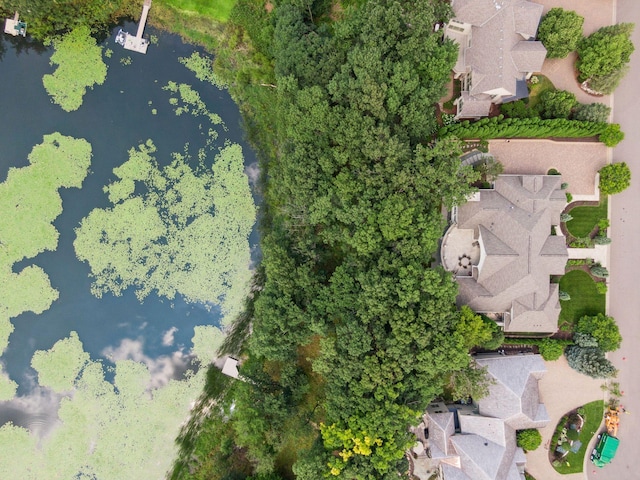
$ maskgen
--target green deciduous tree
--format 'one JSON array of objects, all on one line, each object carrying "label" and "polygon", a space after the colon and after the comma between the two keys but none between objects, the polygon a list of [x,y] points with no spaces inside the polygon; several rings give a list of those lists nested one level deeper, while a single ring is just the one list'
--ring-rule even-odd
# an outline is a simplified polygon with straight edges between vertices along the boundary
[{"label": "green deciduous tree", "polygon": [[635,25],[631,23],[622,23],[614,25],[603,27],[579,42],[578,47],[578,59],[576,64],[579,74],[578,80],[582,82],[591,78],[607,76],[622,69],[629,63],[631,54],[634,50],[634,46],[630,39]]},{"label": "green deciduous tree", "polygon": [[526,429],[524,430],[519,430],[516,435],[517,441],[517,445],[527,452],[533,451],[537,449],[540,445],[542,441],[542,437],[538,429]]},{"label": "green deciduous tree", "polygon": [[560,118],[567,119],[570,117],[573,108],[577,102],[575,95],[573,93],[563,90],[547,90],[541,94],[540,101],[537,106],[538,111],[541,117],[545,119]]},{"label": "green deciduous tree", "polygon": [[446,387],[446,391],[453,401],[473,399],[478,400],[488,395],[490,386],[495,383],[495,380],[487,374],[487,367],[480,367],[471,359],[469,365],[462,369],[453,372],[449,375]]},{"label": "green deciduous tree", "polygon": [[631,179],[631,172],[628,165],[624,162],[610,164],[600,169],[599,174],[600,174],[599,187],[601,193],[607,195],[619,193],[629,187]]},{"label": "green deciduous tree", "polygon": [[577,371],[593,378],[610,378],[615,376],[617,371],[610,361],[605,358],[604,354],[600,349],[593,347],[586,348],[574,345],[567,348],[565,353],[570,367]]},{"label": "green deciduous tree", "polygon": [[561,8],[552,8],[541,20],[538,30],[538,40],[541,40],[547,50],[547,58],[563,58],[576,49],[579,41],[582,37],[582,30],[585,19],[574,11],[568,11]]},{"label": "green deciduous tree", "polygon": [[601,314],[595,316],[582,316],[577,323],[576,332],[591,335],[598,343],[598,347],[605,352],[617,350],[620,346],[622,339],[619,329],[615,321],[612,317]]}]

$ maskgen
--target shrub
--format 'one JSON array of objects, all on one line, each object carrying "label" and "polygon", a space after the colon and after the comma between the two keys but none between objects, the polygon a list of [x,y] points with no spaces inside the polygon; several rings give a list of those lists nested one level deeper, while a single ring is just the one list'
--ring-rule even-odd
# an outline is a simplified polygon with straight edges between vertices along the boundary
[{"label": "shrub", "polygon": [[559,359],[564,352],[568,342],[563,341],[559,341],[554,339],[546,338],[542,339],[538,345],[539,351],[544,360],[549,361],[554,361]]},{"label": "shrub", "polygon": [[507,117],[514,118],[531,118],[537,116],[537,112],[533,109],[528,108],[527,103],[523,100],[517,100],[517,101],[506,103],[501,104],[500,109],[501,113]]},{"label": "shrub", "polygon": [[518,431],[516,436],[517,440],[517,445],[527,452],[535,450],[539,447],[542,441],[542,437],[540,433],[537,429],[527,429]]},{"label": "shrub", "polygon": [[442,124],[445,125],[450,125],[457,122],[458,120],[456,119],[454,114],[443,113],[441,114]]},{"label": "shrub", "polygon": [[483,343],[480,347],[487,350],[495,350],[499,348],[504,342],[505,338],[503,330],[499,327],[497,323],[484,315],[481,315],[483,322],[491,328],[492,335],[491,339]]},{"label": "shrub", "polygon": [[564,291],[559,291],[559,300],[564,301],[568,301],[571,299],[570,294]]},{"label": "shrub", "polygon": [[596,282],[595,286],[598,294],[606,294],[608,289],[607,284],[604,282]]},{"label": "shrub", "polygon": [[621,131],[619,124],[609,124],[602,133],[599,134],[599,141],[603,143],[609,147],[614,147],[624,139],[624,132]]},{"label": "shrub", "polygon": [[560,220],[565,223],[568,222],[573,219],[572,215],[571,215],[568,213],[562,213],[560,216]]},{"label": "shrub", "polygon": [[576,333],[581,333],[591,335],[598,343],[598,348],[604,352],[617,350],[620,346],[622,339],[619,329],[615,321],[612,317],[601,314],[594,316],[584,316],[579,319],[576,326]]},{"label": "shrub", "polygon": [[597,122],[607,122],[611,111],[610,107],[601,103],[594,103],[590,104],[579,104],[574,108],[573,117],[574,120]]},{"label": "shrub", "polygon": [[559,118],[568,119],[572,112],[573,107],[577,104],[576,96],[572,93],[564,90],[547,90],[540,95],[540,101],[537,106],[538,111],[541,117],[545,119],[550,119]]},{"label": "shrub", "polygon": [[532,85],[538,84],[539,83],[539,79],[538,76],[534,75],[532,76],[531,76],[530,80],[529,80]]},{"label": "shrub", "polygon": [[593,247],[593,240],[588,236],[586,237],[582,237],[574,239],[570,244],[570,247],[575,248],[589,248]]},{"label": "shrub", "polygon": [[610,244],[612,240],[608,237],[603,235],[598,235],[594,237],[594,243],[597,245],[606,245]]},{"label": "shrub", "polygon": [[562,184],[561,182],[561,188],[562,190],[566,190],[568,188],[569,184],[567,182],[563,182]]},{"label": "shrub", "polygon": [[584,18],[573,11],[566,11],[561,8],[552,8],[541,20],[538,30],[538,38],[544,45],[547,50],[547,58],[564,58],[571,52],[576,50],[578,43],[582,37],[582,30]]},{"label": "shrub", "polygon": [[567,203],[571,203],[573,199],[573,197],[571,193],[570,192],[566,192],[565,195],[566,195],[566,199]]},{"label": "shrub", "polygon": [[600,174],[599,187],[601,193],[606,195],[619,193],[629,187],[631,176],[631,171],[625,162],[608,164],[599,170],[599,175]]},{"label": "shrub", "polygon": [[587,348],[592,347],[598,347],[598,341],[592,336],[586,333],[580,332],[575,332],[573,338],[575,344],[581,347]]},{"label": "shrub", "polygon": [[593,264],[593,259],[586,258],[584,259],[570,259],[567,261],[567,265],[570,266],[591,265]]},{"label": "shrub", "polygon": [[593,347],[584,348],[576,345],[572,345],[567,348],[565,354],[570,367],[577,371],[593,378],[610,378],[615,376],[617,372],[614,366],[605,358],[604,354],[600,349]]},{"label": "shrub", "polygon": [[555,175],[553,176],[561,175],[561,173],[557,170],[554,168],[552,168],[548,170],[547,175]]},{"label": "shrub", "polygon": [[604,267],[597,265],[593,265],[590,269],[591,274],[595,277],[600,278],[606,278],[610,275],[609,274],[608,270]]},{"label": "shrub", "polygon": [[603,218],[598,221],[597,226],[600,232],[604,232],[610,226],[610,222],[608,218]]},{"label": "shrub", "polygon": [[615,25],[607,26],[601,28],[589,36],[579,41],[577,48],[579,58],[576,64],[579,74],[579,81],[582,82],[590,78],[606,76],[622,68],[629,63],[634,47],[630,37],[635,26],[629,22]]}]

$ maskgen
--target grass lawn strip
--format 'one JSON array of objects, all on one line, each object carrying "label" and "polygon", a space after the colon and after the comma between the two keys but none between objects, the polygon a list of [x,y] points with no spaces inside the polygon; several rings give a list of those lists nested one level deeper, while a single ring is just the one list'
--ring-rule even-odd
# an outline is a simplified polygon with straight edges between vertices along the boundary
[{"label": "grass lawn strip", "polygon": [[562,308],[559,319],[559,325],[561,330],[572,331],[575,324],[581,317],[587,315],[592,316],[601,313],[605,314],[605,309],[606,295],[597,293],[594,281],[588,273],[582,270],[572,270],[564,275],[560,281],[560,290],[568,293],[571,299],[567,301],[561,301]]},{"label": "grass lawn strip", "polygon": [[605,198],[598,206],[579,206],[572,209],[568,212],[574,218],[565,224],[568,230],[574,237],[579,238],[588,236],[595,227],[599,220],[607,218],[608,199]]},{"label": "grass lawn strip", "polygon": [[579,473],[583,471],[584,457],[590,441],[593,436],[598,433],[597,430],[603,418],[604,403],[601,399],[590,403],[583,406],[585,413],[585,424],[580,432],[579,439],[582,444],[577,453],[569,452],[565,458],[565,462],[558,467],[554,467],[558,473],[564,474]]},{"label": "grass lawn strip", "polygon": [[224,22],[228,20],[231,11],[237,0],[217,0],[213,2],[209,0],[160,0],[162,3],[173,7],[177,10],[186,14],[195,14],[215,19],[221,22]]}]

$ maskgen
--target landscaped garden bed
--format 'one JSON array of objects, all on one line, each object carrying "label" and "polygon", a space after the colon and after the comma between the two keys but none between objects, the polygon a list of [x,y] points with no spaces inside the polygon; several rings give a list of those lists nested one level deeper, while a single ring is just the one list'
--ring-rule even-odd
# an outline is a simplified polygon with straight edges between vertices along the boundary
[{"label": "landscaped garden bed", "polygon": [[557,426],[551,441],[549,451],[549,459],[556,471],[562,474],[579,473],[583,471],[584,458],[590,440],[596,434],[603,417],[604,405],[603,400],[596,400],[564,415]]},{"label": "landscaped garden bed", "polygon": [[591,247],[596,244],[606,244],[608,240],[599,240],[606,238],[607,230],[609,225],[608,214],[608,200],[606,196],[601,202],[592,202],[586,201],[574,202],[567,207],[563,213],[570,216],[570,220],[561,223],[562,232],[566,236],[568,246],[576,248],[587,247]]}]

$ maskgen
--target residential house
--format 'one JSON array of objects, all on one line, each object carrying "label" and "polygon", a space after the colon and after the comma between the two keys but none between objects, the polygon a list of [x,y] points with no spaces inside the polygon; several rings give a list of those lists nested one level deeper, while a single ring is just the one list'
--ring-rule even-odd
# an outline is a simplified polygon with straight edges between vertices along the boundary
[{"label": "residential house", "polygon": [[455,208],[452,213],[452,223],[443,240],[441,258],[443,266],[454,273],[459,286],[458,305],[467,305],[475,311],[487,314],[498,322],[507,334],[527,333],[548,334],[555,332],[560,311],[558,283],[551,283],[551,275],[563,275],[568,255],[566,242],[559,229],[560,216],[566,204],[566,197],[562,187],[562,177],[549,175],[499,175],[494,183],[494,189],[482,189],[464,204]]},{"label": "residential house", "polygon": [[489,115],[491,105],[528,97],[526,81],[535,72],[539,72],[546,56],[546,50],[542,42],[534,41],[543,10],[542,5],[525,0],[450,0],[455,15],[445,28],[445,36],[458,44],[459,52],[453,75],[461,81],[461,96],[454,102],[457,106],[456,118],[478,118]]},{"label": "residential house", "polygon": [[516,430],[543,427],[550,421],[545,408],[539,400],[538,381],[546,370],[542,358],[538,355],[501,356],[495,355],[475,359],[479,365],[487,368],[488,375],[494,382],[487,396],[469,405],[447,404],[435,402],[428,407],[421,424],[414,430],[420,442],[418,451],[426,453],[413,457],[414,470],[426,471],[421,465],[425,463],[438,470],[443,480],[524,480],[524,470],[526,459],[523,450],[516,445]]}]

